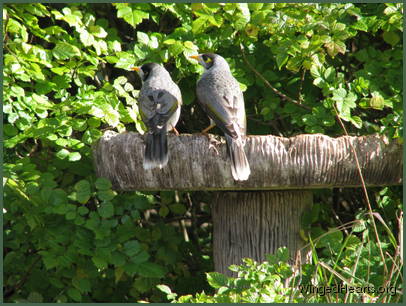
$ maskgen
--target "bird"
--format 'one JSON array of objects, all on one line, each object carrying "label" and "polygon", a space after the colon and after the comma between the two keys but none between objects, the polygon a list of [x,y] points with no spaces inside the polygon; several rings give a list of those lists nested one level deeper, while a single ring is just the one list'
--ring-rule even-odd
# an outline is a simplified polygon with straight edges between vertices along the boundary
[{"label": "bird", "polygon": [[249,164],[244,150],[246,131],[246,118],[243,94],[237,81],[233,76],[227,62],[222,56],[212,53],[204,53],[190,56],[190,58],[197,60],[199,64],[203,66],[205,71],[197,82],[196,92],[199,103],[210,119],[211,125],[202,132],[205,133],[213,127],[217,126],[224,132],[229,156],[231,160],[231,170],[234,180],[239,181],[243,181],[247,180],[251,172]]},{"label": "bird", "polygon": [[178,86],[172,79],[169,73],[163,66],[156,63],[146,63],[141,66],[132,68],[141,77],[142,85],[138,98],[141,117],[147,128],[146,142],[144,155],[143,166],[145,170],[157,168],[161,169],[167,165],[169,157],[167,137],[167,132],[172,130],[179,135],[175,127],[179,119],[181,110],[182,100],[181,92]]}]

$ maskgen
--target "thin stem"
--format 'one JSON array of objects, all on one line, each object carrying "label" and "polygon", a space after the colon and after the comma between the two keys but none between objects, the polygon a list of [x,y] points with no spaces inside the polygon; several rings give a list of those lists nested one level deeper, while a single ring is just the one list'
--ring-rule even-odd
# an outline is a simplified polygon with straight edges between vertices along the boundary
[{"label": "thin stem", "polygon": [[299,87],[298,94],[298,98],[297,98],[300,104],[301,103],[303,102],[302,93],[304,80],[306,72],[305,68],[304,70],[303,68],[302,73]]},{"label": "thin stem", "polygon": [[[359,160],[354,147],[353,146],[351,142],[349,142],[352,151],[354,155],[357,167],[358,173],[359,174],[362,186],[362,190],[363,190],[368,207],[368,209],[371,221],[373,225],[375,236],[377,240],[380,253],[384,266],[384,271],[386,275],[388,272],[387,265],[386,267],[385,259],[382,248],[381,249],[381,244],[380,240],[373,214],[372,209],[367,191],[365,182],[363,174],[360,165]],[[333,105],[334,110],[339,123],[343,129],[346,136],[350,136],[349,135],[341,119],[335,106]]]}]

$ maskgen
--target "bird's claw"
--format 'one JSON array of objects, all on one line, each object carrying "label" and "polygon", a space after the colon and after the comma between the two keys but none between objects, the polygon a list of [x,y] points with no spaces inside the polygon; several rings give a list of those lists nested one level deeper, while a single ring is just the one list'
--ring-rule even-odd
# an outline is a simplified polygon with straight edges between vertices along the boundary
[{"label": "bird's claw", "polygon": [[215,155],[219,155],[219,151],[217,150],[217,146],[221,144],[221,141],[218,140],[213,137],[212,137],[208,134],[204,134],[208,137],[209,143],[209,152],[212,149],[217,154]]}]

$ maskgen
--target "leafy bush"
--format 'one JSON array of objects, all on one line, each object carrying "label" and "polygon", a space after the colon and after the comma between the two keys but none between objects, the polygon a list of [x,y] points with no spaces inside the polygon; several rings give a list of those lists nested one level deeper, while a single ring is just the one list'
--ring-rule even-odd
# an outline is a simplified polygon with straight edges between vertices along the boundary
[{"label": "leafy bush", "polygon": [[[369,302],[398,302],[402,300],[402,271],[399,267],[403,262],[398,258],[387,258],[386,262],[392,271],[389,278],[384,279],[383,267],[376,243],[369,240],[368,234],[364,231],[362,242],[356,236],[351,234],[344,239],[337,239],[337,233],[342,233],[338,230],[334,230],[318,238],[316,247],[312,249],[313,259],[309,263],[292,265],[289,261],[289,251],[285,248],[279,248],[275,255],[267,255],[267,261],[258,263],[248,258],[243,259],[243,265],[231,265],[229,270],[234,271],[237,277],[228,277],[220,273],[214,272],[207,273],[207,281],[215,290],[214,295],[209,295],[202,291],[194,296],[188,295],[178,297],[168,286],[160,284],[156,287],[166,294],[168,299],[175,303],[279,303],[336,302],[340,303]],[[323,248],[329,253],[325,258],[318,258],[316,248]],[[387,251],[389,243],[382,243],[382,247]],[[395,247],[399,253],[400,248],[394,239]],[[356,223],[353,229],[354,233],[358,231]],[[335,247],[336,243],[340,243],[340,247]],[[398,222],[404,222],[401,218]]]},{"label": "leafy bush", "polygon": [[[6,4],[3,8],[4,58],[3,66],[4,156],[4,289],[6,302],[125,302],[141,300],[156,302],[165,301],[165,295],[155,286],[164,282],[179,294],[193,294],[202,290],[213,292],[205,280],[204,272],[212,270],[210,213],[208,204],[212,195],[201,192],[115,192],[107,180],[95,177],[92,162],[92,146],[105,130],[145,132],[136,106],[140,81],[128,68],[149,61],[163,63],[181,88],[184,102],[178,131],[191,133],[199,131],[208,123],[207,118],[195,104],[195,82],[202,69],[187,57],[194,53],[208,51],[219,53],[227,59],[245,94],[249,134],[277,134],[287,136],[303,132],[342,135],[342,129],[336,120],[338,114],[351,134],[360,135],[379,132],[402,141],[402,4],[337,4],[211,3],[175,4],[171,3],[67,4],[34,4]],[[393,220],[401,196],[390,189],[382,194],[381,208]],[[334,224],[327,212],[317,220],[325,226]],[[265,264],[258,265],[248,260],[246,270],[268,269]],[[267,289],[270,296],[286,292],[280,287]],[[355,258],[346,257],[350,263]]]}]

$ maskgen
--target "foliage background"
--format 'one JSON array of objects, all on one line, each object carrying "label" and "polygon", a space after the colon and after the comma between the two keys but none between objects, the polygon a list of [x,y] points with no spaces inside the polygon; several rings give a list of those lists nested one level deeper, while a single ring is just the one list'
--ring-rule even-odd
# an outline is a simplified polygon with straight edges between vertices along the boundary
[{"label": "foliage background", "polygon": [[[200,291],[213,292],[213,281],[206,282],[205,272],[213,270],[211,254],[210,192],[165,192],[149,193],[112,191],[110,181],[95,178],[90,147],[107,130],[144,132],[144,127],[138,114],[137,98],[140,80],[129,68],[150,61],[164,64],[181,88],[184,102],[178,129],[181,133],[195,133],[206,127],[209,121],[195,102],[195,83],[202,68],[187,56],[201,52],[215,52],[225,57],[244,91],[249,134],[274,134],[288,137],[299,133],[323,133],[334,137],[344,134],[336,115],[342,119],[348,132],[353,135],[383,133],[395,142],[402,140],[402,58],[403,4],[200,4],[88,4],[5,4],[3,11],[3,64],[4,204],[4,283],[5,301],[56,302],[129,302],[143,300],[154,302],[165,301],[167,296],[155,286],[163,283],[179,294],[193,294]],[[332,239],[339,244],[352,235],[353,245],[366,250],[358,277],[375,285],[382,284],[384,275],[381,259],[374,255],[376,242],[371,232],[361,191],[332,189],[315,192],[315,207],[304,220],[305,232],[315,238],[344,223],[362,220],[363,227],[357,227],[354,235],[340,229]],[[384,251],[394,255],[397,245],[389,240],[398,234],[397,221],[401,207],[401,188],[393,187],[369,189],[373,209],[383,217],[390,232],[380,223],[378,227]],[[318,255],[328,262],[334,255],[326,244],[317,246]],[[355,257],[350,248],[341,261],[347,268],[354,264]]]}]

